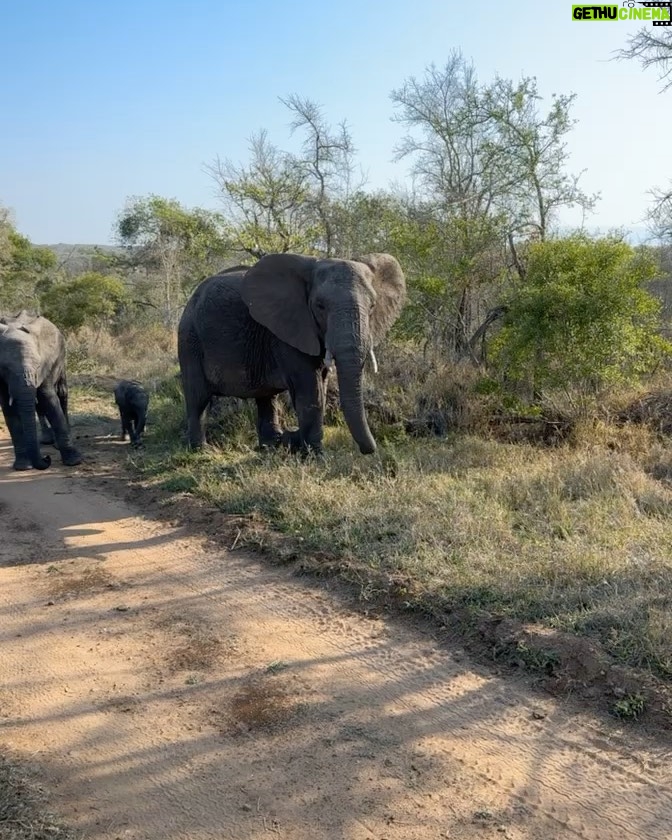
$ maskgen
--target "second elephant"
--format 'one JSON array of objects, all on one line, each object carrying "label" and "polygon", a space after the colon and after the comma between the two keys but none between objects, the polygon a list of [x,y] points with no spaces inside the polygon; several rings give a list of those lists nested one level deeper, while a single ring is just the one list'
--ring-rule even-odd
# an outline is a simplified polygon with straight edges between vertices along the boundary
[{"label": "second elephant", "polygon": [[[255,399],[257,406],[257,429],[260,446],[287,443],[294,449],[319,452],[322,448],[326,377],[332,359],[336,364],[341,405],[348,428],[363,454],[373,453],[377,447],[368,425],[363,405],[362,374],[367,357],[375,364],[374,350],[397,318],[405,302],[405,279],[397,259],[387,254],[371,254],[351,260],[323,259],[292,254],[269,254],[250,268],[237,267],[205,280],[196,288],[185,309],[178,329],[178,353],[186,402],[189,444],[196,449],[204,443],[203,414],[212,395]],[[276,396],[288,390],[298,417],[299,431],[290,434],[280,429]]]},{"label": "second elephant", "polygon": [[56,326],[42,316],[32,316],[24,312],[16,316],[0,319],[0,403],[12,440],[15,452],[14,469],[47,469],[51,462],[50,456],[41,456],[38,439],[35,415],[36,408],[41,418],[46,417],[52,429],[63,463],[70,466],[81,463],[81,455],[71,443],[67,413],[67,388],[65,368],[65,340]]}]

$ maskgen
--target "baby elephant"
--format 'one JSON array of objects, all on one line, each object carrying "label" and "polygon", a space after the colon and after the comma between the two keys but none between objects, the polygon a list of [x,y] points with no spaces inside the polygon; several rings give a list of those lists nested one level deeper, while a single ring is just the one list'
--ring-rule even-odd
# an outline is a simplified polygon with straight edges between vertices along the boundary
[{"label": "baby elephant", "polygon": [[139,382],[126,380],[120,380],[114,390],[115,401],[119,409],[122,427],[121,440],[125,440],[127,431],[130,437],[131,444],[136,447],[140,446],[142,442],[141,438],[145,427],[147,410],[149,399],[148,394]]}]

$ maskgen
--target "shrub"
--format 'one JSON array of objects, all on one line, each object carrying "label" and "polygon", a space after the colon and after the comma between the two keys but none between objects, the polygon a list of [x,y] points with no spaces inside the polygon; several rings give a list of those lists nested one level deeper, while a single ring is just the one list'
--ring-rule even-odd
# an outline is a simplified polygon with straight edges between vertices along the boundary
[{"label": "shrub", "polygon": [[500,373],[516,381],[525,381],[538,393],[546,390],[575,388],[587,393],[595,393],[606,386],[632,381],[654,368],[664,352],[669,352],[672,346],[657,334],[659,303],[642,288],[657,274],[655,264],[645,252],[636,252],[627,244],[612,238],[590,240],[582,235],[538,243],[530,247],[527,275],[513,293],[505,323],[494,343],[494,357]]}]

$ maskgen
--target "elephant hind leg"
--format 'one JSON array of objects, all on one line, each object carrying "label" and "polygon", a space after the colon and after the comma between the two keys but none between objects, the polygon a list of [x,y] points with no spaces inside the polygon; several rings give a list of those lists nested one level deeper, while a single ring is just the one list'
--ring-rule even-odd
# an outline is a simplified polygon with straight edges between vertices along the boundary
[{"label": "elephant hind leg", "polygon": [[200,449],[205,442],[204,417],[211,395],[202,370],[200,364],[193,362],[184,366],[181,361],[182,369],[182,380],[186,406],[187,420],[188,446],[192,449]]},{"label": "elephant hind leg", "polygon": [[62,409],[60,401],[55,389],[51,387],[42,386],[38,393],[38,403],[40,412],[44,413],[55,434],[56,445],[60,452],[63,464],[67,466],[75,466],[82,462],[82,454],[72,445],[68,424]]},{"label": "elephant hind leg", "polygon": [[256,398],[257,412],[257,428],[259,444],[260,449],[266,446],[276,446],[281,442],[282,436],[282,429],[279,423],[279,418],[277,397],[274,396],[270,397]]},{"label": "elephant hind leg", "polygon": [[140,445],[142,432],[141,425],[140,416],[137,410],[130,411],[129,419],[130,437],[132,446],[137,447]]},{"label": "elephant hind leg", "polygon": [[139,410],[136,416],[136,437],[140,440],[144,434],[146,423],[146,415],[144,410]]},{"label": "elephant hind leg", "polygon": [[55,445],[55,436],[52,428],[48,424],[44,414],[38,410],[38,417],[41,430],[40,443],[44,445]]},{"label": "elephant hind leg", "polygon": [[125,414],[122,408],[119,408],[120,419],[121,425],[120,441],[125,441],[128,430]]},{"label": "elephant hind leg", "polygon": [[209,402],[209,396],[206,394],[198,394],[187,401],[187,414],[188,440],[190,448],[195,449],[201,449],[205,442],[205,436],[204,419],[205,411]]}]

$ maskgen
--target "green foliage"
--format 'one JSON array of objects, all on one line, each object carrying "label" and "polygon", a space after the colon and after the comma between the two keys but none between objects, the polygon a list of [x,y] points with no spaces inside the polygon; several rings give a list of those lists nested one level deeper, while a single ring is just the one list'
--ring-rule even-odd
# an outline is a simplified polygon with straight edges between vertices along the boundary
[{"label": "green foliage", "polygon": [[504,213],[510,232],[535,230],[543,240],[546,234],[550,215],[560,206],[591,207],[596,197],[586,196],[578,187],[578,178],[565,171],[567,156],[563,139],[575,123],[569,117],[574,95],[554,96],[547,114],[540,113],[540,96],[535,78],[525,77],[518,83],[499,77],[486,84],[479,82],[474,66],[455,50],[443,68],[428,66],[422,79],[410,78],[390,95],[397,110],[393,119],[409,128],[410,132],[397,148],[398,158],[411,157],[414,170],[426,192],[426,197],[440,205],[445,213],[459,218],[472,220]]},{"label": "green foliage", "polygon": [[637,693],[627,695],[613,704],[612,711],[615,716],[625,720],[637,720],[643,713],[646,707],[646,699],[642,694]]},{"label": "green foliage", "polygon": [[10,221],[6,212],[0,212],[0,308],[9,311],[26,308],[35,310],[40,287],[47,283],[54,273],[56,262],[56,256],[50,249],[33,246],[27,238],[16,231]]},{"label": "green foliage", "polygon": [[117,234],[121,244],[129,248],[129,265],[145,273],[143,278],[134,277],[134,282],[146,305],[160,310],[163,322],[168,326],[175,326],[188,295],[199,282],[222,267],[222,263],[230,250],[223,220],[219,214],[199,208],[188,210],[175,200],[152,195],[144,198],[131,199],[117,220]]},{"label": "green foliage", "polygon": [[119,315],[128,300],[128,294],[123,282],[117,277],[103,275],[95,272],[89,272],[70,280],[52,285],[42,293],[40,300],[43,314],[54,322],[65,332],[74,332],[86,325],[99,327],[109,326],[115,317]]},{"label": "green foliage", "polygon": [[267,253],[280,252],[311,253],[318,233],[309,206],[309,184],[295,157],[278,149],[268,141],[264,131],[251,141],[251,160],[248,166],[237,167],[229,161],[220,161],[212,172],[222,193],[229,219],[229,234],[237,249],[258,258]]},{"label": "green foliage", "polygon": [[117,221],[117,231],[122,244],[129,246],[139,246],[147,251],[147,263],[153,258],[158,266],[165,260],[163,249],[179,252],[180,256],[196,264],[203,262],[214,255],[221,256],[226,252],[226,243],[223,237],[222,219],[219,214],[199,208],[188,210],[175,200],[153,195],[143,198],[132,199]]},{"label": "green foliage", "polygon": [[672,348],[657,335],[659,303],[642,288],[656,276],[655,263],[646,252],[633,250],[628,244],[613,238],[594,240],[579,235],[535,244],[529,249],[529,261],[525,280],[520,282],[511,298],[505,324],[494,343],[495,364],[508,377],[528,382],[537,390],[578,387],[590,392],[615,383],[631,381],[652,368],[663,353]]},{"label": "green foliage", "polygon": [[443,282],[433,286],[433,293],[411,296],[413,333],[424,319],[429,327],[424,338],[445,356],[452,353],[459,358],[472,355],[470,340],[491,308],[500,303],[502,278],[515,272],[522,276],[525,268],[516,252],[515,240],[532,236],[545,239],[557,208],[576,205],[589,210],[596,198],[585,195],[578,187],[578,178],[566,171],[567,156],[564,140],[573,123],[569,116],[574,96],[554,96],[547,113],[543,113],[535,78],[524,78],[518,83],[497,77],[489,84],[479,82],[474,68],[458,51],[453,53],[443,68],[429,66],[421,79],[410,78],[390,95],[397,111],[393,119],[407,127],[410,132],[397,147],[397,159],[409,158],[417,181],[418,199],[413,202],[424,235],[407,245],[422,264],[420,277]]}]

